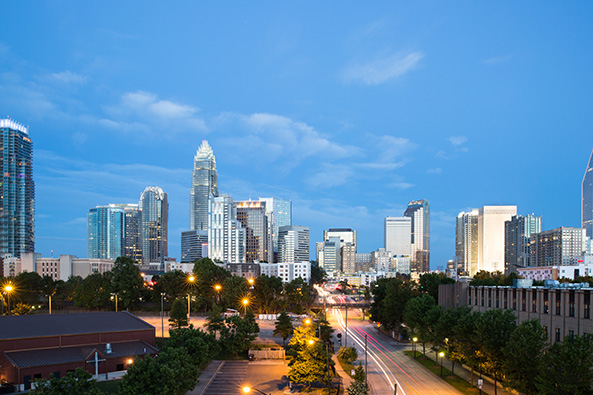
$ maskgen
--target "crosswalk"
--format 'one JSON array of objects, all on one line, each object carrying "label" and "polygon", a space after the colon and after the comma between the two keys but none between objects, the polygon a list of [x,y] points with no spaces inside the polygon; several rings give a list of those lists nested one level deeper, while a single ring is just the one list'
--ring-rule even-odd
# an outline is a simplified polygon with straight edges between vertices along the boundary
[{"label": "crosswalk", "polygon": [[224,361],[221,366],[211,381],[203,394],[204,395],[236,395],[241,393],[241,389],[245,379],[248,363],[247,361]]}]

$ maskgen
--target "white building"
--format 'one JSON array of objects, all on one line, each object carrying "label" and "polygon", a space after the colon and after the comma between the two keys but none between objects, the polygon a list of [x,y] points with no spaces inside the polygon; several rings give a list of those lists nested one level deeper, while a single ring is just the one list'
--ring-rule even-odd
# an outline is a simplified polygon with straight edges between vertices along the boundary
[{"label": "white building", "polygon": [[403,255],[410,256],[411,252],[411,217],[386,217],[384,224],[384,246],[385,250],[390,251],[395,255]]},{"label": "white building", "polygon": [[478,271],[483,270],[491,272],[500,271],[504,273],[505,269],[505,222],[511,220],[513,216],[517,214],[517,206],[513,205],[505,206],[483,206],[478,211]]},{"label": "white building", "polygon": [[41,276],[48,276],[55,280],[60,280],[67,281],[70,276],[79,276],[84,278],[93,273],[104,273],[113,269],[114,260],[110,259],[101,259],[79,258],[73,255],[61,255],[57,258],[43,258],[40,253],[24,253],[20,259],[15,262],[15,276],[22,272],[36,272]]},{"label": "white building", "polygon": [[231,197],[225,194],[217,197],[211,197],[209,206],[208,227],[208,254],[212,261],[216,259],[226,263],[244,263],[246,259],[246,244],[245,229],[243,229],[241,222],[236,219],[236,208]]},{"label": "white building", "polygon": [[308,283],[311,277],[311,263],[307,260],[302,262],[280,263],[260,263],[260,275],[280,277],[284,283],[290,282],[297,278],[301,278]]},{"label": "white building", "polygon": [[309,259],[309,228],[302,226],[282,226],[278,228],[278,241],[277,245],[278,251],[278,262],[283,262],[281,263],[308,261]]}]

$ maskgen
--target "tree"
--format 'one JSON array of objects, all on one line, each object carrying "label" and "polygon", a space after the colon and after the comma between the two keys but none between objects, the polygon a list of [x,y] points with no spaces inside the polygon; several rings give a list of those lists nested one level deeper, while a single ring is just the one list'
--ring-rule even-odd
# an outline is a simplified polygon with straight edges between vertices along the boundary
[{"label": "tree", "polygon": [[153,288],[152,300],[156,303],[160,303],[161,293],[165,293],[167,297],[173,300],[181,298],[187,293],[187,274],[179,270],[175,270],[163,274],[156,279],[156,283]]},{"label": "tree", "polygon": [[540,374],[536,382],[536,386],[540,393],[545,395],[550,394],[564,395],[575,394],[591,394],[591,387],[593,384],[593,344],[590,337],[573,336],[566,336],[563,342],[557,342],[548,349],[542,359]]},{"label": "tree", "polygon": [[453,338],[455,340],[457,348],[463,359],[469,362],[471,369],[471,374],[470,378],[472,386],[474,383],[474,372],[476,363],[478,363],[478,351],[479,347],[478,338],[476,332],[476,323],[481,314],[478,312],[472,312],[471,307],[465,306],[457,309],[456,319],[456,323],[453,329]]},{"label": "tree", "polygon": [[165,351],[171,348],[176,348],[180,347],[184,348],[192,359],[194,365],[199,366],[212,359],[219,351],[220,347],[214,335],[195,328],[190,324],[188,328],[179,328],[170,330],[170,336],[162,350]]},{"label": "tree", "polygon": [[339,359],[348,364],[352,364],[358,358],[358,354],[356,348],[354,347],[340,347],[339,351],[338,352],[338,359]]},{"label": "tree", "polygon": [[275,328],[273,332],[274,336],[280,335],[283,339],[283,345],[285,346],[287,338],[293,333],[294,329],[292,322],[289,316],[286,312],[282,312],[278,317],[278,319],[275,323]]},{"label": "tree", "polygon": [[34,272],[22,272],[15,277],[15,282],[17,286],[18,293],[15,293],[16,298],[26,304],[33,305],[38,305],[41,297],[40,292],[42,288],[42,277],[38,273]]},{"label": "tree", "polygon": [[411,330],[415,334],[417,334],[423,346],[423,353],[425,356],[425,346],[426,342],[434,342],[439,339],[436,335],[436,327],[442,311],[440,307],[436,305],[434,298],[428,294],[423,294],[420,296],[410,299],[405,308],[403,317],[403,321]]},{"label": "tree", "polygon": [[354,380],[346,390],[348,395],[368,395],[369,393],[369,389],[367,384],[363,381]]},{"label": "tree", "polygon": [[12,314],[15,315],[26,315],[30,313],[32,309],[32,306],[30,305],[19,302],[12,310]]},{"label": "tree", "polygon": [[425,273],[420,275],[419,280],[419,288],[422,293],[427,293],[433,297],[435,301],[438,301],[438,289],[440,284],[450,284],[455,283],[455,280],[451,278],[446,276],[442,273]]},{"label": "tree", "polygon": [[206,257],[197,261],[194,265],[193,273],[196,275],[196,281],[197,293],[203,296],[206,303],[206,309],[208,309],[208,305],[212,306],[217,296],[216,292],[213,288],[215,284],[223,284],[226,278],[231,277],[231,273],[225,269],[216,265],[210,258]]},{"label": "tree", "polygon": [[494,376],[495,394],[497,394],[497,388],[496,384],[500,373],[502,374],[504,358],[504,348],[510,338],[516,327],[516,318],[512,310],[493,309],[485,312],[476,320],[476,332],[478,341],[480,345],[480,350],[484,355],[485,359],[483,362],[484,367]]},{"label": "tree", "polygon": [[[323,382],[328,383],[328,367],[330,371],[329,379],[331,380],[333,369],[333,360],[328,357],[328,353],[327,346],[315,338],[315,332],[313,326],[309,325],[302,325],[296,328],[289,343],[289,350],[288,355],[290,359],[288,376],[290,381],[297,383],[304,384],[310,387],[313,382]],[[329,368],[327,364],[328,358],[330,363]]]},{"label": "tree", "polygon": [[261,275],[257,279],[253,287],[253,295],[257,306],[260,313],[271,314],[278,312],[282,307],[282,300],[283,284],[281,278],[274,276]]},{"label": "tree", "polygon": [[247,279],[241,276],[233,276],[225,278],[222,284],[221,301],[220,305],[225,308],[231,307],[236,308],[239,302],[247,293],[249,286]]},{"label": "tree", "polygon": [[56,293],[54,299],[55,303],[59,304],[61,308],[65,307],[66,303],[73,301],[74,295],[77,287],[82,283],[83,279],[79,276],[70,276],[67,281],[58,281],[56,284]]},{"label": "tree", "polygon": [[311,263],[311,272],[310,283],[311,285],[316,284],[322,284],[324,281],[326,277],[326,273],[324,269],[320,267],[318,261],[310,261]]},{"label": "tree", "polygon": [[259,332],[259,327],[255,321],[255,318],[251,312],[248,312],[245,317],[242,317],[237,315],[225,318],[225,325],[220,330],[220,337],[219,341],[223,348],[235,355],[248,350]]},{"label": "tree", "polygon": [[216,304],[206,319],[206,323],[205,325],[209,333],[216,334],[224,325],[224,319],[222,315],[222,308]]},{"label": "tree", "polygon": [[503,350],[504,356],[504,367],[505,377],[508,382],[509,386],[526,395],[537,394],[538,390],[536,384],[536,379],[539,373],[544,350],[546,346],[546,335],[542,326],[536,319],[524,322],[513,331],[506,345]]},{"label": "tree", "polygon": [[284,285],[285,301],[287,310],[298,314],[302,314],[307,310],[314,298],[313,293],[315,292],[313,288],[302,279],[299,277]]},{"label": "tree", "polygon": [[370,312],[371,319],[390,330],[394,330],[399,332],[401,324],[403,320],[403,315],[406,305],[413,295],[413,292],[409,282],[398,278],[382,278],[377,281],[372,288],[372,292],[374,296],[374,301],[371,305]]},{"label": "tree", "polygon": [[50,374],[50,380],[40,379],[35,381],[36,387],[30,391],[31,394],[44,395],[59,395],[80,394],[99,395],[103,393],[96,387],[96,381],[92,379],[92,375],[82,368],[77,368],[75,372],[69,372],[65,377],[57,378],[52,374]]},{"label": "tree", "polygon": [[138,267],[132,259],[127,257],[118,257],[115,261],[111,271],[112,279],[112,292],[116,293],[122,309],[126,309],[138,301],[143,284],[143,280]]},{"label": "tree", "polygon": [[176,299],[173,303],[170,312],[170,316],[169,321],[171,329],[172,328],[178,329],[183,327],[187,327],[189,323],[188,321],[186,305],[182,299]]},{"label": "tree", "polygon": [[73,300],[76,305],[85,307],[87,309],[94,309],[105,308],[110,305],[111,282],[110,277],[99,273],[93,273],[80,282],[74,291]]}]

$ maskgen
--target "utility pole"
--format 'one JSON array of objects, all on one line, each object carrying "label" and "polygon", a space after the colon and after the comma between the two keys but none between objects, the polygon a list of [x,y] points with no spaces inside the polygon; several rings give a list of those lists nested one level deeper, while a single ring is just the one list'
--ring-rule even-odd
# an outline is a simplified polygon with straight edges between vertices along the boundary
[{"label": "utility pole", "polygon": [[368,364],[367,353],[368,351],[367,334],[365,334],[365,385],[368,389],[368,382],[367,378],[368,370]]},{"label": "utility pole", "polygon": [[345,305],[346,309],[345,314],[345,347],[348,347],[347,342],[348,337],[347,333],[348,327],[348,305]]}]

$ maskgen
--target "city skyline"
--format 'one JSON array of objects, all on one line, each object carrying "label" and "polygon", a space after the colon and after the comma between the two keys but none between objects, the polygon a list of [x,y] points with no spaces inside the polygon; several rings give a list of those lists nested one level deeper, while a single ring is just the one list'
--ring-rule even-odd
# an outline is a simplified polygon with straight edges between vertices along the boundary
[{"label": "city skyline", "polygon": [[[358,252],[371,252],[382,246],[384,217],[401,215],[410,200],[425,199],[431,202],[430,269],[436,269],[455,257],[455,218],[459,212],[486,205],[518,205],[518,213],[536,213],[544,218],[544,230],[580,225],[580,184],[592,149],[590,95],[593,87],[590,14],[591,4],[475,4],[461,9],[430,1],[424,5],[379,3],[373,10],[350,4],[337,11],[332,5],[236,5],[233,12],[205,5],[140,6],[134,2],[95,9],[84,3],[67,7],[44,1],[35,9],[20,3],[6,4],[7,28],[0,36],[2,99],[3,114],[27,125],[35,145],[34,162],[36,189],[36,251],[43,253],[86,255],[86,214],[89,208],[114,202],[133,203],[146,185],[159,185],[168,193],[170,207],[169,254],[179,259],[181,232],[189,229],[192,159],[202,140],[208,139],[216,154],[219,190],[239,201],[274,195],[292,201],[293,224],[308,226],[312,245],[329,226],[358,229]],[[553,158],[555,165],[542,172],[541,162]],[[36,29],[20,29],[21,20],[27,20]],[[519,168],[513,159],[527,156]]]}]

